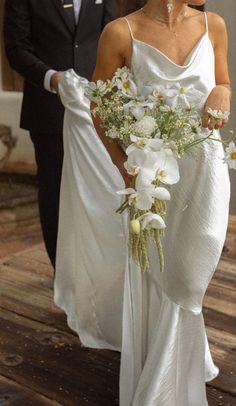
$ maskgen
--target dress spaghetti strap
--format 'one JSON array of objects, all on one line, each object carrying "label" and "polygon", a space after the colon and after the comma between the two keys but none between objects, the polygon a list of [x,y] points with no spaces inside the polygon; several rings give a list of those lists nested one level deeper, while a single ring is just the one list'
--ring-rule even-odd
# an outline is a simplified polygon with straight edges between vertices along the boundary
[{"label": "dress spaghetti strap", "polygon": [[208,33],[208,21],[207,12],[204,12],[205,18],[206,30],[207,35]]},{"label": "dress spaghetti strap", "polygon": [[124,18],[126,21],[127,22],[130,33],[132,39],[134,39],[133,33],[131,27],[129,20],[125,17]]}]

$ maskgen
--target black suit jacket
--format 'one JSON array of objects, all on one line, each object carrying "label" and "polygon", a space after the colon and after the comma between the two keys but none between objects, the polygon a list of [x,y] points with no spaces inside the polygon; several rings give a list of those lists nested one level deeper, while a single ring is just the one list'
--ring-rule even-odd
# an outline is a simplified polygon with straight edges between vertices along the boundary
[{"label": "black suit jacket", "polygon": [[82,2],[78,24],[75,31],[70,24],[63,9],[61,0],[5,0],[4,27],[5,48],[11,66],[24,77],[24,91],[21,115],[21,128],[36,132],[62,132],[64,110],[58,96],[45,90],[43,86],[44,78],[48,68],[62,71],[72,68],[80,75],[90,79],[95,65],[97,45],[100,34],[104,26],[114,18],[114,7],[113,0],[103,0],[101,4],[96,4],[96,0],[82,0]]}]

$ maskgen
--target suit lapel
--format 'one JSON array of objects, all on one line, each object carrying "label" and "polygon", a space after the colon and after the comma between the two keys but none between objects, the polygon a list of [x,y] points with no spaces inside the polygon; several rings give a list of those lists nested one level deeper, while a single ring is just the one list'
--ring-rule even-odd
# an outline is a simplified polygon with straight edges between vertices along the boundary
[{"label": "suit lapel", "polygon": [[[73,24],[72,26],[70,19],[68,17],[67,19],[67,14],[65,13],[62,5],[62,1],[60,0],[51,0],[52,2],[55,6],[61,17],[73,36],[74,36],[75,32],[75,28]],[[82,0],[82,4],[83,6],[83,2]]]}]

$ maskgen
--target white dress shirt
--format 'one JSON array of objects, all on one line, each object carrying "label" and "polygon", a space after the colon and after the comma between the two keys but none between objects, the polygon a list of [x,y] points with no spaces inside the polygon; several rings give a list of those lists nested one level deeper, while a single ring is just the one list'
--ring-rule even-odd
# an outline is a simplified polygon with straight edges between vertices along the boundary
[{"label": "white dress shirt", "polygon": [[[55,90],[51,89],[51,88],[50,84],[52,75],[56,72],[54,69],[51,69],[47,71],[44,78],[44,88],[49,91],[55,93]],[[74,9],[76,24],[78,23],[79,15],[81,7],[81,1],[83,0],[72,0],[74,4]],[[63,2],[63,0],[62,0],[62,4]]]}]

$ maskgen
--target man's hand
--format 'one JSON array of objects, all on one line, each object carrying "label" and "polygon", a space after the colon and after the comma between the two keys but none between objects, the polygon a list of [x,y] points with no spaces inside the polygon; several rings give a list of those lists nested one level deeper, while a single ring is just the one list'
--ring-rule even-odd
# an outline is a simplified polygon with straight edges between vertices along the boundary
[{"label": "man's hand", "polygon": [[51,78],[50,83],[51,89],[56,91],[56,92],[59,96],[59,90],[58,85],[60,77],[61,76],[63,72],[62,71],[58,71],[54,73]]}]

